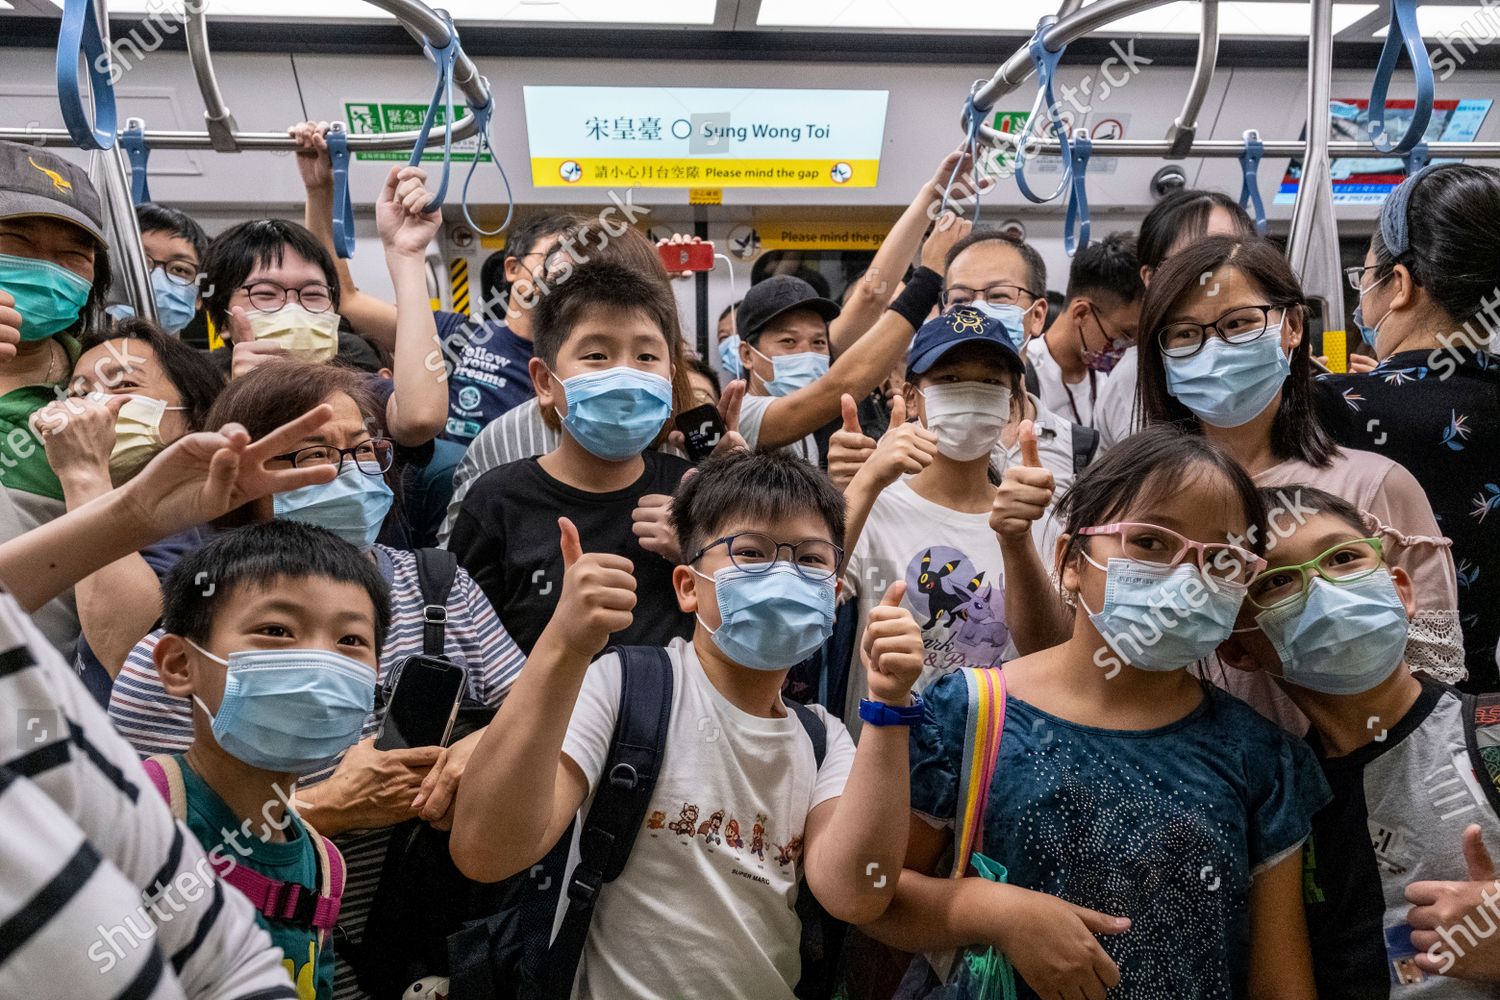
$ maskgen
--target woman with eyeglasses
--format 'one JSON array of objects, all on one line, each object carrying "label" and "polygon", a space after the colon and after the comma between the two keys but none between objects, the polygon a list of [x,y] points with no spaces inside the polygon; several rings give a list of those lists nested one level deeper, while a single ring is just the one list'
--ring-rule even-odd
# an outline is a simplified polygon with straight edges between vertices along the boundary
[{"label": "woman with eyeglasses", "polygon": [[1462,164],[1442,164],[1419,171],[1389,195],[1362,265],[1348,269],[1349,285],[1360,293],[1356,321],[1380,362],[1370,374],[1324,375],[1323,384],[1342,394],[1343,406],[1335,395],[1333,432],[1342,445],[1374,451],[1403,465],[1423,485],[1451,546],[1458,573],[1458,598],[1469,679],[1462,687],[1474,693],[1500,690],[1495,657],[1500,630],[1500,514],[1500,468],[1492,444],[1500,434],[1500,361],[1494,353],[1492,334],[1500,327],[1500,169]]},{"label": "woman with eyeglasses", "polygon": [[[1419,604],[1412,628],[1410,656],[1413,667],[1450,682],[1464,677],[1453,559],[1422,487],[1406,469],[1382,455],[1339,448],[1318,413],[1302,291],[1283,253],[1267,240],[1221,236],[1205,238],[1185,248],[1158,271],[1147,291],[1141,318],[1139,407],[1145,424],[1171,423],[1200,433],[1232,454],[1260,486],[1282,487],[1286,497],[1271,528],[1279,536],[1300,516],[1294,485],[1316,486],[1345,499],[1379,519],[1393,558],[1415,581]],[[1266,705],[1266,699],[1246,690],[1253,703]],[[1284,717],[1289,725],[1300,725],[1294,713]],[[1268,684],[1258,693],[1276,699]]]},{"label": "woman with eyeglasses", "polygon": [[[1247,706],[1189,672],[1231,635],[1249,581],[1262,566],[1265,504],[1245,471],[1220,448],[1197,435],[1158,425],[1131,437],[1090,466],[1057,505],[1064,528],[1054,559],[1061,587],[1080,608],[1063,643],[1005,663],[999,755],[992,768],[969,767],[983,722],[971,718],[968,671],[954,671],[923,692],[926,714],[910,738],[912,822],[897,896],[884,916],[862,930],[905,952],[939,952],[956,947],[993,945],[1013,963],[1021,1000],[1063,997],[1312,997],[1312,958],[1301,917],[1302,845],[1329,792],[1308,749]],[[1005,869],[998,879],[945,877],[961,816],[979,824],[974,870]],[[987,786],[959,778],[974,771],[993,775]]]},{"label": "woman with eyeglasses", "polygon": [[[207,416],[207,427],[238,422],[256,439],[288,419],[325,403],[334,409],[332,420],[267,463],[268,468],[338,467],[334,481],[265,497],[222,519],[223,527],[281,517],[324,527],[369,554],[391,587],[391,626],[380,660],[380,691],[389,696],[399,663],[422,652],[426,620],[417,553],[376,544],[375,537],[394,499],[387,478],[393,465],[394,443],[380,432],[380,407],[361,374],[336,366],[282,360],[232,380]],[[334,839],[344,853],[348,875],[339,924],[357,944],[361,939],[392,826],[417,817],[446,830],[457,785],[482,729],[447,748],[375,751],[371,744],[382,720],[385,697],[377,696],[376,709],[366,721],[362,740],[333,767],[311,776],[298,788],[299,812],[317,831]],[[524,661],[482,592],[465,571],[458,569],[446,605],[443,658],[467,669],[466,699],[493,708],[500,704]],[[130,653],[110,695],[110,716],[117,728],[142,755],[182,752],[193,740],[193,702],[167,694],[152,661],[158,631],[147,636]],[[358,996],[347,961],[339,962],[336,996]],[[151,599],[137,593],[132,601]]]},{"label": "woman with eyeglasses", "polygon": [[[1235,635],[1221,647],[1220,657],[1229,667],[1268,674],[1312,722],[1315,752],[1335,798],[1313,818],[1303,894],[1319,995],[1324,1000],[1353,1000],[1401,993],[1390,984],[1420,984],[1422,997],[1489,998],[1500,979],[1500,935],[1441,936],[1438,929],[1458,923],[1451,915],[1468,913],[1472,929],[1495,928],[1484,895],[1494,887],[1485,845],[1500,844],[1495,790],[1485,769],[1475,769],[1486,793],[1464,787],[1468,758],[1494,729],[1468,705],[1456,690],[1413,671],[1405,658],[1410,618],[1417,605],[1413,582],[1404,570],[1388,562],[1379,526],[1345,500],[1314,487],[1300,487],[1304,519],[1267,554],[1270,565],[1251,580]],[[1261,491],[1267,506],[1279,503],[1274,491]]]}]

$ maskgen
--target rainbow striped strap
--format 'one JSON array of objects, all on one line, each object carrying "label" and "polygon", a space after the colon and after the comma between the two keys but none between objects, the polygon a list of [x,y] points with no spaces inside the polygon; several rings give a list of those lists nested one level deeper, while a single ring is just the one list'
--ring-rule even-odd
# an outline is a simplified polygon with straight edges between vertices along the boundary
[{"label": "rainbow striped strap", "polygon": [[968,693],[964,746],[958,793],[959,812],[955,839],[954,864],[951,877],[960,878],[967,874],[970,856],[983,848],[983,819],[995,770],[1002,738],[1006,707],[1005,681],[1001,667],[978,669],[963,669]]}]

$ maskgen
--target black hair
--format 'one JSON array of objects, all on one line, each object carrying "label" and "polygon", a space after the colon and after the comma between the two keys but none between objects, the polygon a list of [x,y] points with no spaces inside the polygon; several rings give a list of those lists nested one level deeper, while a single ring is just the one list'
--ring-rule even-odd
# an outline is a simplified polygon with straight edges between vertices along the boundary
[{"label": "black hair", "polygon": [[225,602],[233,601],[236,588],[245,584],[269,586],[279,580],[318,577],[358,585],[367,592],[374,610],[376,656],[383,649],[391,621],[389,587],[373,562],[352,545],[324,528],[284,519],[275,519],[222,532],[182,558],[164,580],[162,596],[162,624],[165,631],[203,644],[209,638],[217,610]]},{"label": "black hair", "polygon": [[581,218],[569,213],[549,213],[534,217],[510,229],[503,252],[492,254],[482,263],[480,275],[483,309],[487,318],[500,319],[504,316],[511,286],[505,279],[504,264],[507,259],[522,259],[534,251],[538,243],[548,237],[567,234],[580,224]]},{"label": "black hair", "polygon": [[1114,233],[1079,250],[1071,261],[1067,290],[1067,301],[1082,296],[1105,297],[1110,305],[1128,304],[1137,301],[1145,291],[1140,272],[1140,262],[1136,254],[1134,240],[1128,233]]},{"label": "black hair", "polygon": [[189,346],[177,337],[166,334],[156,325],[141,319],[129,319],[118,323],[110,330],[92,330],[81,339],[81,354],[114,340],[122,339],[140,342],[150,348],[163,371],[180,395],[185,411],[188,429],[193,432],[205,429],[207,415],[226,382],[224,373],[202,352]]},{"label": "black hair", "polygon": [[954,261],[966,250],[978,244],[989,242],[997,242],[1015,249],[1022,258],[1027,272],[1028,291],[1034,298],[1044,298],[1047,292],[1047,280],[1045,263],[1037,250],[1028,243],[1001,229],[993,227],[976,227],[966,236],[955,243],[946,254],[945,267],[951,270]]},{"label": "black hair", "polygon": [[152,202],[138,204],[135,208],[139,230],[143,233],[161,231],[186,240],[191,244],[200,263],[205,259],[210,242],[208,236],[200,224],[190,216],[178,209]]},{"label": "black hair", "polygon": [[1066,297],[1061,293],[1054,290],[1048,290],[1045,296],[1047,304],[1047,312],[1043,324],[1042,332],[1046,333],[1050,329],[1062,312],[1066,304]]},{"label": "black hair", "polygon": [[1186,237],[1191,241],[1206,235],[1210,217],[1216,207],[1228,213],[1240,234],[1249,237],[1255,233],[1254,224],[1236,200],[1221,192],[1209,190],[1186,189],[1174,192],[1161,199],[1148,213],[1141,224],[1135,250],[1140,264],[1154,271],[1167,259],[1172,249]]},{"label": "black hair", "polygon": [[733,303],[723,309],[718,318],[719,322],[720,321],[727,317],[741,305],[743,300],[740,300]]},{"label": "black hair", "polygon": [[1169,425],[1154,425],[1129,436],[1095,460],[1057,501],[1055,514],[1068,538],[1061,560],[1063,565],[1082,549],[1080,530],[1114,522],[1130,508],[1149,508],[1180,491],[1196,470],[1203,469],[1225,480],[1242,505],[1248,529],[1244,540],[1225,539],[1262,554],[1265,542],[1266,507],[1260,491],[1242,467],[1222,449],[1200,436]]},{"label": "black hair", "polygon": [[1398,257],[1389,252],[1378,227],[1370,243],[1376,260],[1373,282],[1389,276],[1398,262],[1408,268],[1414,282],[1458,325],[1486,309],[1495,322],[1493,299],[1500,284],[1500,169],[1456,163],[1436,166],[1414,181],[1406,208],[1409,248]]},{"label": "black hair", "polygon": [[676,300],[672,291],[665,283],[646,279],[636,270],[610,260],[595,260],[577,267],[568,280],[554,284],[551,294],[542,296],[534,312],[534,354],[550,367],[554,367],[561,348],[576,327],[592,309],[603,308],[640,313],[659,328],[675,363],[678,353],[671,344],[677,322]]},{"label": "black hair", "polygon": [[233,226],[211,241],[201,267],[206,275],[204,301],[206,311],[218,330],[227,332],[229,328],[229,301],[256,268],[268,265],[280,265],[288,250],[319,267],[329,288],[333,310],[340,306],[340,288],[333,257],[314,234],[299,224],[278,219],[257,219]]},{"label": "black hair", "polygon": [[827,526],[831,541],[842,548],[845,534],[845,498],[825,474],[799,457],[783,452],[756,453],[738,450],[708,459],[699,468],[697,474],[680,482],[671,506],[673,521],[683,559],[691,559],[705,541],[725,528],[733,520],[778,521],[804,514],[816,514]]},{"label": "black hair", "polygon": [[[1260,494],[1268,512],[1295,508],[1300,523],[1302,514],[1327,514],[1341,520],[1352,529],[1364,535],[1371,530],[1363,512],[1348,500],[1316,487],[1300,484],[1260,488]],[[1288,496],[1295,498],[1295,502],[1289,502]]]},{"label": "black hair", "polygon": [[715,396],[722,394],[722,387],[720,379],[717,373],[705,360],[695,354],[683,354],[683,363],[688,370],[708,380],[713,387]]},{"label": "black hair", "polygon": [[[1170,258],[1153,277],[1143,300],[1138,341],[1139,371],[1137,414],[1140,424],[1171,422],[1189,430],[1202,431],[1198,418],[1169,391],[1159,337],[1172,312],[1184,298],[1201,287],[1203,275],[1232,266],[1263,292],[1269,305],[1305,314],[1305,296],[1284,254],[1269,240],[1220,235],[1198,239]],[[1271,449],[1278,459],[1298,459],[1316,467],[1328,467],[1338,448],[1317,407],[1310,338],[1305,328],[1301,342],[1290,354],[1290,372],[1283,385],[1280,406],[1271,428]]]}]

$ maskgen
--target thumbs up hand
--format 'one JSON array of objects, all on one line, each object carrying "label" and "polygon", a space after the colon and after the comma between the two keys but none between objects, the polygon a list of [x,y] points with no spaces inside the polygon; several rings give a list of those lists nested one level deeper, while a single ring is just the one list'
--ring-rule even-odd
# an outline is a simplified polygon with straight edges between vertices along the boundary
[{"label": "thumbs up hand", "polygon": [[564,568],[562,592],[548,629],[556,627],[561,631],[560,640],[569,649],[590,660],[606,646],[611,635],[631,626],[636,599],[636,585],[631,560],[619,555],[583,552],[577,529],[569,518],[559,518],[560,544]]},{"label": "thumbs up hand", "polygon": [[878,442],[864,434],[858,420],[856,402],[851,395],[845,394],[841,397],[842,427],[830,437],[828,453],[828,475],[840,489],[845,489],[868,459],[874,454]]},{"label": "thumbs up hand", "polygon": [[989,524],[1002,540],[1026,538],[1033,523],[1043,517],[1052,501],[1055,489],[1054,475],[1041,464],[1034,421],[1026,420],[1019,426],[1020,465],[1006,469],[993,504]]},{"label": "thumbs up hand", "polygon": [[937,435],[917,422],[908,422],[905,396],[899,395],[892,400],[890,424],[861,473],[876,487],[882,490],[906,474],[916,474],[930,465],[937,453]]},{"label": "thumbs up hand", "polygon": [[879,605],[872,609],[861,641],[860,659],[867,672],[867,685],[870,698],[895,706],[905,706],[912,687],[921,676],[924,650],[921,631],[910,611],[901,605],[907,586],[904,581],[897,581],[888,588]]},{"label": "thumbs up hand", "polygon": [[1500,935],[1491,935],[1475,941],[1472,947],[1463,947],[1475,938],[1465,930],[1456,934],[1450,931],[1446,939],[1438,932],[1463,923],[1467,917],[1470,924],[1491,919],[1500,895],[1500,882],[1496,882],[1495,866],[1484,844],[1480,826],[1472,824],[1464,830],[1462,847],[1469,880],[1460,882],[1422,881],[1409,884],[1405,893],[1407,900],[1415,905],[1408,911],[1407,920],[1412,929],[1411,942],[1417,953],[1415,963],[1426,972],[1486,983],[1500,982]]}]

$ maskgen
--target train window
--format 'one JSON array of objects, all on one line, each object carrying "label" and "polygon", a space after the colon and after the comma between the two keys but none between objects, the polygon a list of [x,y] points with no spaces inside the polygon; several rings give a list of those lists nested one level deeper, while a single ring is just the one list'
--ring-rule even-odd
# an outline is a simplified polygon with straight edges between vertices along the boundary
[{"label": "train window", "polygon": [[793,275],[807,281],[819,295],[841,302],[849,289],[869,267],[875,255],[874,251],[814,250],[773,250],[761,254],[756,260],[751,273],[752,285],[774,275]]}]

